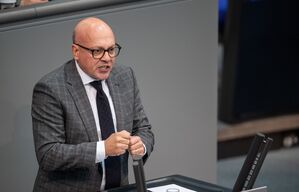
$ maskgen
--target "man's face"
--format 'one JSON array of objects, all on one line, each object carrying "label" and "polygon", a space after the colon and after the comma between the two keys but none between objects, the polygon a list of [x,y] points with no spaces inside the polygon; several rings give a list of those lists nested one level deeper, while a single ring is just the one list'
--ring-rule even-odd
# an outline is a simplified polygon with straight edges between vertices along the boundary
[{"label": "man's face", "polygon": [[115,46],[115,41],[113,33],[110,31],[103,31],[99,32],[95,30],[94,32],[87,31],[85,35],[80,37],[76,41],[72,46],[73,54],[74,58],[78,63],[81,69],[87,74],[93,78],[101,80],[104,80],[108,78],[115,62],[115,57],[111,57],[106,50],[101,58],[94,58],[92,52],[92,51],[85,49],[87,48],[93,50],[97,50],[102,49],[107,50]]}]

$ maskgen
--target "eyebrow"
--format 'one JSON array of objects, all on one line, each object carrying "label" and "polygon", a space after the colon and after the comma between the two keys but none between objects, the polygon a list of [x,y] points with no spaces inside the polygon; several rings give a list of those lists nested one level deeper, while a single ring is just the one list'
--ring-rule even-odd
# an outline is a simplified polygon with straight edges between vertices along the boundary
[{"label": "eyebrow", "polygon": [[[106,49],[106,48],[98,46],[91,46],[90,50],[91,49],[98,49],[96,50],[101,49],[107,50]],[[116,46],[116,43],[114,43],[114,44],[108,47],[107,49],[108,49],[112,48]]]}]

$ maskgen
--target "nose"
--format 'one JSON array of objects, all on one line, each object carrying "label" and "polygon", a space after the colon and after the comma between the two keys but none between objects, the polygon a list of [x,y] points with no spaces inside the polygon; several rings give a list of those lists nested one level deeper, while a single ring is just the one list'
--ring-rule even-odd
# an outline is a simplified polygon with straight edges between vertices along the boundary
[{"label": "nose", "polygon": [[101,60],[108,61],[112,58],[110,56],[108,52],[108,51],[105,50],[103,55],[101,59]]}]

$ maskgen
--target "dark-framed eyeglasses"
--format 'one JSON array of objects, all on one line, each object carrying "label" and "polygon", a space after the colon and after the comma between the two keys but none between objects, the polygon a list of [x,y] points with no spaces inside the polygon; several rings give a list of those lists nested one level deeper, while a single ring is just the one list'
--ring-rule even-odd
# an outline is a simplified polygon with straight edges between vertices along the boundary
[{"label": "dark-framed eyeglasses", "polygon": [[118,56],[122,47],[118,44],[117,43],[113,46],[107,49],[101,48],[95,49],[91,49],[81,45],[77,43],[73,43],[76,45],[88,51],[90,51],[94,59],[101,59],[104,55],[107,52],[110,57],[113,58]]}]

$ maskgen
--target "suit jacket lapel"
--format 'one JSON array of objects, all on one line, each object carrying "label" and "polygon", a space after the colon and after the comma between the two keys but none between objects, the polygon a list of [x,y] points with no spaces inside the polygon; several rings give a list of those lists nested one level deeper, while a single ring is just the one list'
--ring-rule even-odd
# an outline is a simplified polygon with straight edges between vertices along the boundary
[{"label": "suit jacket lapel", "polygon": [[90,141],[98,141],[98,136],[96,128],[96,126],[93,114],[84,86],[76,68],[76,65],[73,59],[72,61],[68,62],[65,67],[65,72],[67,84],[67,88],[72,96],[77,109],[85,127],[86,127],[87,133],[90,139]]},{"label": "suit jacket lapel", "polygon": [[109,88],[110,94],[112,98],[116,115],[117,125],[117,131],[121,131],[124,130],[123,120],[124,116],[123,115],[123,111],[121,103],[121,97],[120,90],[121,82],[117,77],[116,70],[112,70],[110,75],[108,79],[107,80],[107,84]]}]

